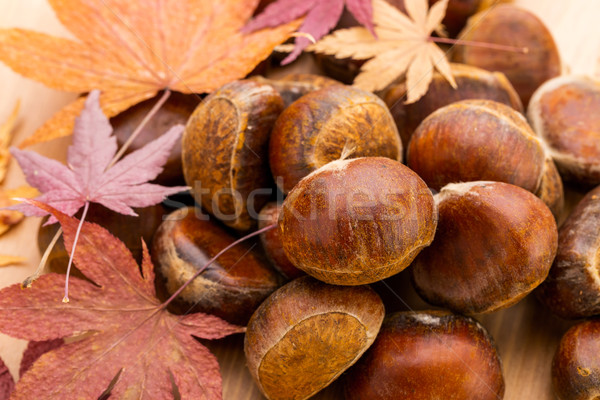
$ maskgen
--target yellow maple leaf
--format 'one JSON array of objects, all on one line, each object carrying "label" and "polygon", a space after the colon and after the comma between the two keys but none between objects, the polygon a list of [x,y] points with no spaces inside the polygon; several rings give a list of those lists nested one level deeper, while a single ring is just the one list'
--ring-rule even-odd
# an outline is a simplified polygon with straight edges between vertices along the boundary
[{"label": "yellow maple leaf", "polygon": [[38,196],[39,194],[38,190],[30,186],[22,186],[13,190],[0,191],[0,235],[4,234],[7,231],[13,226],[20,222],[25,217],[22,213],[18,211],[3,209],[4,207],[8,207],[19,203],[20,202],[12,199],[17,198],[33,198]]},{"label": "yellow maple leaf", "polygon": [[[85,94],[94,89],[102,90],[101,103],[105,115],[113,116],[142,101],[153,97],[161,90],[167,89],[185,93],[202,93],[211,91],[231,81],[245,76],[279,44],[286,40],[299,25],[299,20],[277,27],[244,34],[239,31],[252,15],[260,0],[153,0],[143,1],[121,0],[48,0],[61,22],[79,41],[70,40],[22,29],[0,29],[0,59],[16,72],[56,89]],[[75,118],[81,110],[85,99],[80,98],[60,111],[23,143],[21,147],[71,134]]]},{"label": "yellow maple leaf", "polygon": [[19,104],[18,100],[11,114],[8,118],[0,127],[0,182],[2,182],[5,178],[10,160],[10,154],[9,149],[10,143],[12,139],[14,127],[18,116],[20,102]]},{"label": "yellow maple leaf", "polygon": [[339,30],[318,42],[309,49],[318,52],[333,55],[338,58],[369,59],[362,67],[354,82],[355,86],[367,90],[374,91],[383,89],[399,77],[405,75],[407,91],[407,103],[415,102],[426,93],[432,79],[434,67],[444,76],[452,86],[457,87],[451,72],[450,66],[444,54],[437,45],[430,40],[431,33],[439,27],[446,11],[448,0],[443,0],[436,3],[428,10],[428,0],[413,0],[404,2],[409,15],[403,13],[383,0],[373,0],[373,7],[376,38],[371,35],[367,29],[361,27]]},{"label": "yellow maple leaf", "polygon": [[10,265],[19,264],[25,262],[27,259],[23,257],[18,256],[6,255],[0,254],[0,267],[8,266]]}]

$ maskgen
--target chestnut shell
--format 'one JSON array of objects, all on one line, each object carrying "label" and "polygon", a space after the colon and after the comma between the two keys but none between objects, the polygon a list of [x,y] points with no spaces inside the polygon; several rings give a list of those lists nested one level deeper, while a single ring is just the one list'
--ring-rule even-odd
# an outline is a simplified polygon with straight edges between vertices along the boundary
[{"label": "chestnut shell", "polygon": [[509,51],[500,51],[490,48],[471,46],[456,46],[452,61],[475,66],[491,71],[498,71],[504,73],[519,95],[524,106],[528,104],[533,93],[541,84],[561,73],[561,62],[557,47],[548,29],[536,15],[522,8],[509,4],[501,4],[478,13],[471,17],[463,30],[459,35],[460,39],[511,46],[519,48],[527,48],[527,52]]},{"label": "chestnut shell", "polygon": [[254,313],[247,327],[244,348],[250,373],[261,390],[269,400],[286,399],[302,400],[308,398],[328,385],[350,366],[355,363],[375,339],[385,315],[383,303],[377,294],[367,286],[347,287],[328,285],[306,275],[291,282],[274,292]]},{"label": "chestnut shell", "polygon": [[468,183],[447,185],[436,196],[436,202],[439,208],[439,224],[434,241],[418,255],[411,269],[415,287],[420,296],[427,302],[465,314],[488,313],[512,305],[528,294],[546,278],[557,250],[557,230],[556,223],[548,207],[532,193],[513,185],[497,182],[472,182]]},{"label": "chestnut shell", "polygon": [[351,87],[340,85],[334,85],[304,95],[284,110],[275,123],[269,145],[269,161],[272,174],[279,188],[286,194],[305,176],[332,161],[345,157],[381,156],[397,160],[402,159],[402,148],[397,129],[385,103],[372,93]]},{"label": "chestnut shell", "polygon": [[260,209],[268,201],[272,186],[267,161],[269,135],[274,122],[283,108],[283,99],[270,85],[250,80],[243,80],[227,84],[204,99],[191,116],[186,127],[182,143],[182,158],[185,180],[192,188],[196,202],[228,226],[241,231],[249,230],[256,225],[256,217]]},{"label": "chestnut shell", "polygon": [[450,183],[467,182],[481,180],[499,181],[513,184],[533,192],[539,187],[546,157],[543,144],[531,129],[523,116],[506,105],[487,100],[466,100],[453,103],[437,110],[422,122],[412,136],[407,152],[407,165],[417,173],[431,187],[437,190]]},{"label": "chestnut shell", "polygon": [[503,397],[505,387],[500,360],[492,339],[484,328],[474,319],[441,311],[397,312],[387,316],[375,342],[356,365],[351,368],[345,380],[345,400],[394,400],[398,399],[427,400],[435,399],[454,400],[476,399],[481,400],[497,400]]},{"label": "chestnut shell", "polygon": [[[250,243],[241,243],[224,253],[191,283],[177,298],[182,312],[199,311],[216,315],[232,323],[244,325],[254,311],[265,298],[280,286],[281,280],[279,276],[268,264],[256,247]],[[167,292],[172,294],[195,274],[198,269],[219,252],[237,239],[214,222],[206,219],[206,215],[198,216],[194,207],[186,207],[169,214],[156,232],[153,243],[152,255],[158,272],[164,278]]]},{"label": "chestnut shell", "polygon": [[405,104],[407,90],[404,82],[393,85],[385,94],[384,99],[390,109],[398,128],[404,147],[408,146],[410,138],[419,125],[425,118],[438,109],[460,100],[475,99],[493,100],[511,107],[517,111],[523,112],[523,107],[517,93],[504,75],[498,72],[491,72],[471,66],[461,64],[451,63],[452,74],[457,84],[457,88],[453,88],[439,72],[434,72],[432,80],[427,91],[424,96],[414,103]]},{"label": "chestnut shell", "polygon": [[578,324],[565,333],[555,354],[552,365],[552,379],[554,391],[559,400],[600,400],[600,320],[595,319]]},{"label": "chestnut shell", "polygon": [[521,114],[506,105],[491,100],[463,100],[443,107],[431,114],[421,123],[412,136],[407,150],[407,165],[423,178],[428,185],[436,190],[450,183],[484,180],[496,181],[514,184],[540,196],[558,219],[564,206],[564,194],[562,181],[542,141],[537,137]]},{"label": "chestnut shell", "polygon": [[562,176],[567,180],[585,185],[594,186],[600,184],[600,112],[600,80],[582,76],[561,76],[547,82],[538,89],[533,96],[528,109],[528,117],[535,131],[545,142]]},{"label": "chestnut shell", "polygon": [[417,254],[433,240],[437,222],[437,211],[430,191],[422,180],[411,170],[399,162],[384,157],[366,157],[331,162],[300,181],[284,201],[279,223],[284,250],[287,256],[296,267],[315,277],[328,283],[344,285],[358,285],[374,282],[396,274],[408,266]]},{"label": "chestnut shell", "polygon": [[539,299],[556,314],[564,318],[580,318],[600,315],[600,187],[597,187],[586,195],[575,208],[559,230],[558,249],[557,254],[547,279],[540,287],[537,293]]}]

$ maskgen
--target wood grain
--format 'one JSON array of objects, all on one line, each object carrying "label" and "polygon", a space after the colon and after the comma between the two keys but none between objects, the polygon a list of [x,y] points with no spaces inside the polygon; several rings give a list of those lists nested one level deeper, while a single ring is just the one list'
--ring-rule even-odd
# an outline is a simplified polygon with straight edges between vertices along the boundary
[{"label": "wood grain", "polygon": [[[550,365],[553,353],[562,334],[572,324],[554,317],[530,296],[512,308],[479,318],[496,340],[502,360],[507,386],[505,400],[535,399],[540,400],[553,400],[550,384]],[[594,74],[599,72],[600,42],[596,40],[600,35],[600,0],[572,0],[568,2],[553,0],[519,0],[517,3],[535,12],[548,25],[558,44],[566,69],[574,73]],[[21,99],[21,111],[17,127],[15,143],[22,141],[55,112],[73,99],[75,95],[49,89],[39,84],[20,77],[4,66],[0,64],[0,81],[3,85],[0,100],[0,121],[4,120],[11,112],[17,99]],[[239,335],[217,342],[207,342],[219,358],[224,380],[224,400],[252,400],[262,398],[252,381],[246,368],[242,348],[243,337]],[[0,238],[0,252],[28,257],[27,265],[6,267],[0,270],[0,287],[19,282],[34,270],[40,257],[36,244],[37,229],[40,221],[31,217]],[[59,23],[45,0],[0,0],[0,27],[22,27],[68,37],[68,33]],[[387,286],[380,287],[387,302],[388,309],[427,308],[416,296],[407,283],[405,273],[395,279],[393,294]],[[15,377],[25,342],[0,335],[0,356],[4,359]],[[35,151],[63,160],[69,138],[34,147]],[[14,161],[2,188],[13,188],[23,183],[23,176]],[[339,385],[335,384],[315,397],[319,399],[338,399],[342,397]],[[572,205],[582,194],[571,191],[567,196]]]}]

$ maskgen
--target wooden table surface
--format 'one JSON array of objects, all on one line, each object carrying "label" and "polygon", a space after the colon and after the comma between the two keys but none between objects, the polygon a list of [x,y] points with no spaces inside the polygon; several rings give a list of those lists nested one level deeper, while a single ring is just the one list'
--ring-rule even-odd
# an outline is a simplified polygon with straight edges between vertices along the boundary
[{"label": "wooden table surface", "polygon": [[[545,310],[531,296],[512,308],[479,318],[496,340],[503,363],[503,369],[507,385],[505,400],[553,400],[550,384],[550,364],[553,353],[562,334],[572,323],[560,320]],[[538,14],[552,32],[561,52],[564,65],[570,73],[595,74],[600,69],[600,0],[519,0],[515,2]],[[0,121],[4,121],[10,113],[16,101],[20,99],[21,109],[16,130],[15,143],[19,143],[59,109],[73,99],[75,95],[48,89],[41,84],[22,78],[0,63],[0,79],[2,94],[0,98]],[[247,372],[242,350],[242,336],[238,335],[210,345],[219,358],[224,380],[224,400],[246,400],[262,398]],[[26,265],[5,267],[0,270],[0,287],[21,281],[35,269],[40,257],[36,244],[36,238],[39,219],[29,218],[0,238],[0,254],[12,254],[27,257]],[[0,0],[0,27],[22,27],[67,37],[71,36],[59,23],[45,0]],[[21,355],[26,343],[0,334],[0,355],[8,365],[13,375],[17,375]],[[410,288],[401,282],[398,298],[390,295],[391,308],[406,308],[423,309],[427,306],[418,300]],[[65,149],[70,140],[66,138],[34,147],[36,151],[60,159],[64,158]],[[24,183],[23,175],[14,161],[2,188],[14,188]],[[341,399],[339,386],[335,384],[315,397],[319,399]]]}]

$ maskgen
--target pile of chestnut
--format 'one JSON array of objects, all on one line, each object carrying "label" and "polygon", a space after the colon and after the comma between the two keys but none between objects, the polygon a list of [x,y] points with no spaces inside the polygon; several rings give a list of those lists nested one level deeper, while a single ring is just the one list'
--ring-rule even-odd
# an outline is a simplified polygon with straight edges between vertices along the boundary
[{"label": "pile of chestnut", "polygon": [[[156,208],[146,209],[142,224],[131,222],[126,231],[136,238],[122,238],[132,248],[139,248],[139,236],[151,237],[155,227],[152,252],[164,292],[173,293],[212,257],[243,234],[267,227],[257,242],[247,241],[225,253],[180,294],[178,307],[180,312],[203,311],[246,326],[245,349],[248,367],[259,389],[269,399],[307,399],[343,374],[346,399],[502,399],[505,387],[501,363],[492,338],[472,316],[510,307],[537,288],[537,297],[560,317],[575,319],[600,316],[600,186],[590,191],[561,226],[564,203],[563,179],[588,189],[600,184],[600,83],[585,77],[558,76],[558,53],[546,28],[526,11],[503,5],[478,18],[494,18],[490,23],[478,23],[469,31],[470,39],[484,41],[497,25],[517,19],[535,36],[527,38],[529,47],[542,46],[544,51],[499,57],[488,49],[468,48],[455,53],[455,60],[473,65],[451,64],[459,88],[455,90],[436,72],[427,94],[414,104],[402,103],[406,88],[400,82],[377,96],[321,76],[295,74],[279,80],[254,77],[225,85],[198,103],[194,97],[175,96],[154,124],[165,125],[188,120],[182,144],[162,178],[171,182],[184,176],[197,204],[184,206],[166,216]],[[560,399],[600,399],[600,321],[591,319],[573,327],[563,338],[552,366],[554,389]],[[437,310],[385,314],[384,303],[370,284],[391,277],[408,267],[417,293]],[[114,119],[118,134],[144,113],[133,110],[127,122]],[[102,210],[92,210],[89,219],[103,221]],[[64,264],[64,256],[56,255],[49,263]],[[527,61],[510,63],[509,57],[519,57]]]}]

